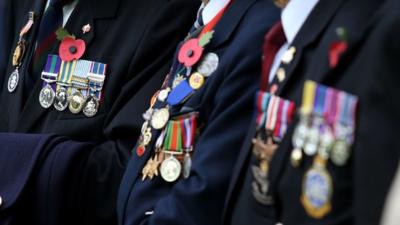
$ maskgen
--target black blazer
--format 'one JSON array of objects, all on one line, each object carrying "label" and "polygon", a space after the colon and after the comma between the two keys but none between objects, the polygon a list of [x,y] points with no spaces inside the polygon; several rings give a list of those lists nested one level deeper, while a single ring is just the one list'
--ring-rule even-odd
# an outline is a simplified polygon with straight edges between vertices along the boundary
[{"label": "black blazer", "polygon": [[[303,175],[312,163],[312,158],[306,158],[300,168],[293,168],[290,162],[290,154],[293,149],[291,139],[294,128],[293,124],[288,130],[287,134],[282,141],[271,163],[268,177],[270,184],[270,188],[275,200],[275,205],[263,207],[256,202],[251,193],[245,198],[241,198],[236,195],[243,195],[244,181],[244,176],[248,169],[251,152],[251,140],[255,134],[255,125],[250,129],[235,170],[228,194],[228,200],[226,204],[224,220],[226,224],[231,224],[232,210],[239,205],[243,207],[251,207],[249,215],[241,215],[257,224],[274,224],[280,220],[285,224],[350,224],[359,220],[365,222],[360,224],[375,224],[378,222],[367,222],[359,213],[361,208],[365,210],[372,205],[379,205],[377,201],[369,203],[364,202],[362,207],[353,197],[364,192],[361,188],[356,192],[352,189],[358,185],[359,177],[366,176],[368,172],[361,176],[354,176],[354,164],[341,168],[328,166],[329,172],[334,174],[334,186],[333,211],[321,220],[315,220],[307,216],[300,202],[300,198]],[[333,42],[339,40],[335,30],[340,27],[347,29],[349,40],[349,49],[357,49],[362,39],[368,34],[372,24],[375,20],[382,2],[374,0],[365,1],[355,0],[341,1],[320,1],[316,6],[301,29],[293,43],[297,50],[293,61],[288,65],[282,65],[286,71],[286,78],[279,86],[277,94],[282,97],[293,101],[300,107],[304,81],[310,79],[358,95],[352,87],[357,86],[366,74],[357,73],[358,80],[333,72],[328,78],[326,74],[332,70],[329,66],[329,47]],[[368,209],[369,214],[363,217],[376,221],[378,210],[374,207],[375,211]],[[346,77],[348,88],[336,85],[336,83]],[[353,64],[356,59],[347,61],[343,58],[340,62],[341,65]],[[366,126],[370,119],[363,124],[358,121],[357,135],[362,126]],[[370,62],[363,62],[360,66],[368,70]],[[329,79],[335,82],[334,84],[325,82]],[[377,197],[372,197],[365,196],[365,200]],[[363,116],[359,114],[358,120]],[[361,96],[361,106],[363,101]],[[357,141],[355,147],[359,145]]]},{"label": "black blazer", "polygon": [[1,89],[3,80],[6,76],[5,72],[9,58],[9,54],[11,47],[11,37],[13,26],[13,20],[15,19],[7,17],[7,12],[11,10],[11,7],[12,1],[5,0],[0,2],[0,91]]},{"label": "black blazer", "polygon": [[[54,134],[58,137],[65,137],[70,143],[85,144],[85,148],[78,152],[74,162],[63,168],[71,174],[63,178],[67,187],[61,199],[52,198],[49,192],[42,191],[51,189],[55,192],[61,191],[62,187],[49,187],[47,178],[59,176],[47,170],[48,163],[56,165],[64,161],[62,156],[47,158],[54,148],[42,147],[40,161],[35,168],[36,172],[32,174],[32,186],[27,186],[25,198],[21,198],[16,203],[28,210],[21,209],[21,215],[31,214],[39,219],[28,223],[47,224],[116,224],[115,209],[117,190],[131,150],[139,135],[142,122],[142,112],[147,108],[146,104],[155,90],[160,86],[170,66],[170,60],[176,45],[181,38],[185,36],[191,26],[200,3],[194,0],[141,0],[137,1],[123,0],[108,1],[104,0],[80,0],[65,27],[69,32],[86,41],[87,49],[82,58],[109,64],[103,91],[104,100],[94,118],[87,118],[81,114],[74,115],[68,111],[60,112],[53,109],[44,109],[39,105],[38,98],[42,83],[39,78],[31,90],[25,91],[22,84],[30,77],[30,62],[32,58],[34,38],[38,30],[37,21],[27,37],[28,45],[27,54],[23,60],[23,65],[20,69],[21,81],[15,93],[8,93],[7,87],[4,83],[1,94],[0,121],[0,131],[13,134],[28,133]],[[32,1],[18,0],[13,2],[14,8],[5,16],[17,18],[14,34],[13,49],[17,41],[19,30],[26,23],[28,12],[33,10],[37,12],[43,11],[45,1]],[[39,195],[48,203],[48,211],[43,209],[42,204],[29,198]],[[82,27],[90,23],[91,31],[83,35]],[[20,167],[18,161],[11,161],[3,166]],[[1,173],[0,180],[5,180],[14,175]],[[13,68],[9,65],[5,79],[5,84]],[[49,216],[54,213],[61,215],[52,222]],[[52,51],[57,54],[57,46]],[[19,141],[24,142],[24,134]],[[21,220],[29,217],[19,216]],[[71,150],[75,145],[71,144]],[[65,148],[65,154],[69,148]]]},{"label": "black blazer", "polygon": [[[190,177],[173,183],[167,183],[159,176],[149,180],[142,181],[142,170],[145,164],[152,155],[153,149],[149,148],[141,158],[134,154],[131,159],[121,184],[117,205],[119,224],[130,225],[216,225],[221,223],[221,216],[231,174],[248,127],[251,120],[255,94],[258,85],[257,81],[261,68],[261,48],[264,36],[268,30],[278,19],[279,11],[271,1],[257,0],[234,0],[216,26],[214,37],[205,49],[218,55],[219,63],[217,70],[207,79],[203,87],[194,94],[184,103],[172,108],[172,113],[178,113],[194,111],[198,111],[201,130],[197,142],[194,146],[193,161]],[[158,133],[154,132],[152,137],[158,137]],[[145,214],[151,211],[155,212],[151,215]]]}]

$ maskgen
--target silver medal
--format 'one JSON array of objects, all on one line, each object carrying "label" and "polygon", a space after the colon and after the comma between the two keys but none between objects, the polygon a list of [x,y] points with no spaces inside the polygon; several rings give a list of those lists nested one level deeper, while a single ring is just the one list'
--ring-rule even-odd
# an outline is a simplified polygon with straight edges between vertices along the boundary
[{"label": "silver medal", "polygon": [[66,88],[62,87],[60,87],[56,92],[54,101],[54,105],[55,109],[59,111],[63,111],[67,108],[69,103],[68,96],[68,92]]},{"label": "silver medal", "polygon": [[39,94],[39,102],[42,107],[46,109],[51,107],[51,105],[53,105],[55,97],[55,93],[52,87],[48,84],[46,84],[46,86],[42,88]]},{"label": "silver medal", "polygon": [[209,54],[205,55],[203,59],[199,65],[197,69],[197,71],[205,77],[207,77],[211,75],[218,67],[219,63],[219,59],[217,54],[213,53],[207,53]]},{"label": "silver medal", "polygon": [[9,77],[8,82],[8,89],[9,93],[10,93],[14,92],[18,85],[19,81],[19,73],[18,68],[14,70]]},{"label": "silver medal", "polygon": [[320,145],[318,151],[319,156],[323,159],[325,160],[329,159],[330,151],[334,142],[334,138],[332,130],[329,126],[325,124],[323,127],[323,129],[322,133],[320,137]]},{"label": "silver medal", "polygon": [[83,111],[84,115],[88,117],[92,117],[96,115],[98,111],[99,106],[99,102],[95,97],[91,96],[87,101],[85,107],[84,105]]},{"label": "silver medal", "polygon": [[189,153],[185,153],[187,154],[185,155],[183,164],[184,164],[183,172],[183,176],[186,180],[190,175],[191,168],[192,164],[192,161]]},{"label": "silver medal", "polygon": [[171,156],[164,160],[161,165],[160,170],[161,177],[166,181],[168,182],[172,182],[176,181],[179,177],[181,173],[182,169],[182,167],[180,163],[176,158],[171,155]]},{"label": "silver medal", "polygon": [[347,162],[350,157],[350,146],[343,140],[336,140],[333,146],[331,153],[331,159],[334,164],[338,166],[344,166]]}]

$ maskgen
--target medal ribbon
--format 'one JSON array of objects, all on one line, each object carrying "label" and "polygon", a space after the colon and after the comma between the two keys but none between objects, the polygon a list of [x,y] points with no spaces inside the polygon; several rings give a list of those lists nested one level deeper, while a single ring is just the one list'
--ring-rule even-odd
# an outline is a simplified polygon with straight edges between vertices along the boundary
[{"label": "medal ribbon", "polygon": [[304,85],[303,95],[301,111],[299,112],[303,115],[306,116],[311,114],[313,110],[313,108],[315,97],[316,87],[316,83],[312,81],[306,81]]},{"label": "medal ribbon", "polygon": [[182,147],[182,130],[180,125],[180,121],[169,121],[167,125],[165,138],[164,145],[165,152],[169,152],[172,154],[177,154],[182,153],[183,148]]},{"label": "medal ribbon", "polygon": [[48,55],[46,64],[43,72],[42,73],[41,78],[44,82],[43,81],[42,87],[46,86],[48,84],[53,84],[52,87],[53,91],[55,89],[54,84],[57,80],[57,77],[60,70],[61,64],[61,59],[56,55]]},{"label": "medal ribbon", "polygon": [[97,62],[93,62],[91,66],[90,72],[88,76],[89,84],[89,95],[96,97],[100,102],[102,99],[102,88],[105,80],[105,76],[107,67],[107,65],[102,63]]},{"label": "medal ribbon", "polygon": [[270,100],[271,96],[268,92],[259,91],[257,94],[257,98],[256,107],[257,114],[256,123],[259,130],[262,127],[264,127],[266,121],[267,115],[267,107]]},{"label": "medal ribbon", "polygon": [[284,100],[283,100],[279,98],[277,109],[276,122],[274,127],[272,131],[274,137],[280,138],[279,133],[279,131],[281,127],[283,115],[283,112]]},{"label": "medal ribbon", "polygon": [[80,90],[82,94],[85,98],[88,96],[88,74],[89,74],[92,67],[93,62],[85,60],[78,60],[72,79],[72,83],[73,91],[78,91]]},{"label": "medal ribbon", "polygon": [[61,69],[57,81],[57,90],[61,88],[63,86],[67,86],[68,88],[68,94],[70,94],[71,90],[70,86],[71,86],[72,75],[75,69],[76,64],[76,60],[68,62],[62,61],[61,65]]}]

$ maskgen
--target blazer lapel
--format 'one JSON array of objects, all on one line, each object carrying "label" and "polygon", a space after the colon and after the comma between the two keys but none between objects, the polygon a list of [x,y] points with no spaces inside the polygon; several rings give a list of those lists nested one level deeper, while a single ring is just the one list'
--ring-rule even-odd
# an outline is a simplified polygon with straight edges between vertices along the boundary
[{"label": "blazer lapel", "polygon": [[231,4],[227,9],[221,19],[216,26],[214,30],[215,30],[214,36],[209,46],[210,49],[214,49],[218,47],[228,40],[234,32],[236,28],[247,11],[250,7],[257,0],[234,0]]},{"label": "blazer lapel", "polygon": [[279,81],[278,76],[275,76],[273,82],[279,84],[276,94],[280,96],[285,89],[288,82],[293,79],[293,75],[296,69],[299,65],[305,49],[314,42],[318,40],[318,36],[320,36],[323,32],[339,9],[342,4],[346,1],[343,0],[339,0],[335,1],[320,1],[315,7],[305,22],[291,46],[296,47],[296,52],[293,61],[287,65],[281,64],[281,67],[285,69],[286,73],[286,78],[281,82]]},{"label": "blazer lapel", "polygon": [[[101,19],[111,18],[115,17],[119,4],[119,0],[118,0],[113,4],[108,4],[107,0],[101,0],[97,1],[91,0],[89,1],[79,1],[75,9],[71,15],[65,27],[68,32],[85,41],[87,50],[90,47],[95,37],[96,33],[95,21]],[[42,85],[42,81],[38,79],[23,108],[22,112],[19,117],[19,121],[17,129],[18,132],[28,132],[40,119],[44,115],[50,111],[48,110],[54,110],[53,108],[49,109],[44,109],[39,105],[38,98]],[[58,55],[58,49],[60,42],[58,42],[53,49],[52,54]],[[90,25],[90,31],[83,33],[83,26]],[[85,55],[83,55],[82,59],[85,59]]]}]

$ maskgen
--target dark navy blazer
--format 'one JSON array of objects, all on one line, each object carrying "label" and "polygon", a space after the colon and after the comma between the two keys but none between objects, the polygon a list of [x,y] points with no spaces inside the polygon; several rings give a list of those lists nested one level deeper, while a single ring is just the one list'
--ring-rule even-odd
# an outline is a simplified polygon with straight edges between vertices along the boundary
[{"label": "dark navy blazer", "polygon": [[179,107],[181,111],[193,110],[199,112],[199,118],[205,124],[194,148],[193,163],[190,177],[173,183],[167,183],[159,177],[149,180],[141,181],[141,171],[150,156],[150,151],[146,151],[145,155],[139,158],[135,153],[132,157],[122,181],[117,204],[119,224],[130,225],[217,225],[221,223],[221,216],[231,174],[253,113],[255,95],[261,70],[262,47],[264,36],[268,30],[279,18],[279,10],[273,5],[272,1],[262,0],[234,0],[225,13],[215,28],[214,37],[206,50],[217,54],[220,59],[219,67],[207,80],[204,86],[185,103]]}]

